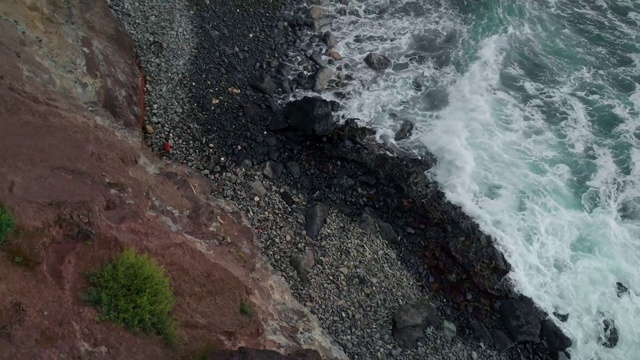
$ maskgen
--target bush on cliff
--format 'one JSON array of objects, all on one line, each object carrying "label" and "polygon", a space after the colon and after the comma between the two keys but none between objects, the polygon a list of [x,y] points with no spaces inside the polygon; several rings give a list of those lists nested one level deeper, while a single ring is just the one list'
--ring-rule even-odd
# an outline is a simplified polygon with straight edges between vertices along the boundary
[{"label": "bush on cliff", "polygon": [[112,321],[133,331],[143,330],[148,333],[160,335],[170,344],[175,342],[176,330],[175,321],[171,314],[175,299],[168,278],[160,266],[146,255],[138,255],[133,249],[127,249],[118,258],[99,269],[90,272],[87,276],[92,285],[86,296],[86,301],[100,310],[99,319]]},{"label": "bush on cliff", "polygon": [[5,242],[7,236],[13,232],[16,228],[16,224],[14,219],[11,213],[4,207],[0,205],[0,246]]}]

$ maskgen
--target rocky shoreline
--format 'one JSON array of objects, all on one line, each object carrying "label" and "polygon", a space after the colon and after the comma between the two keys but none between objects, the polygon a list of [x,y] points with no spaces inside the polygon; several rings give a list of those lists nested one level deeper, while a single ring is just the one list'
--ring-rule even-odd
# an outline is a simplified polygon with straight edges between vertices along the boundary
[{"label": "rocky shoreline", "polygon": [[[160,156],[187,164],[212,180],[215,194],[235,202],[248,216],[271,263],[286,278],[299,301],[306,305],[351,359],[479,359],[564,358],[570,342],[531,301],[514,293],[505,278],[510,267],[489,236],[483,235],[474,222],[457,207],[448,203],[440,190],[423,175],[434,159],[413,157],[377,143],[372,130],[358,127],[353,120],[337,127],[333,120],[340,104],[310,97],[285,104],[289,93],[304,94],[343,87],[352,78],[331,45],[339,41],[323,28],[330,20],[316,4],[283,1],[233,0],[182,0],[173,2],[110,0],[111,8],[135,42],[139,60],[146,76],[146,104],[145,141]],[[372,56],[367,63],[376,71],[391,65],[382,57]],[[402,123],[397,138],[410,133],[411,125]]]}]

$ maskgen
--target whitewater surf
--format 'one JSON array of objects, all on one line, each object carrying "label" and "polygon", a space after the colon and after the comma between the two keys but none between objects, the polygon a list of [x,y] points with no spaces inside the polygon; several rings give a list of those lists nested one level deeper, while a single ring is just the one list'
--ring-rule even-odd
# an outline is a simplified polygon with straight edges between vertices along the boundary
[{"label": "whitewater surf", "polygon": [[[350,0],[346,10],[339,4],[326,4],[326,12],[343,12],[331,23],[331,30],[340,40],[336,48],[356,78],[349,84],[346,98],[340,97],[343,114],[376,129],[382,141],[392,141],[404,118],[416,123],[411,137],[397,144],[418,154],[433,153],[439,164],[426,175],[436,180],[451,202],[461,206],[488,234],[492,234],[514,269],[510,276],[515,288],[550,313],[570,314],[566,322],[554,320],[574,342],[570,352],[575,359],[636,359],[640,350],[640,271],[640,27],[640,1],[539,0],[433,1]],[[373,50],[392,59],[392,67],[383,73],[371,71],[362,59]],[[616,347],[605,346],[602,322],[613,321],[620,335]]]}]

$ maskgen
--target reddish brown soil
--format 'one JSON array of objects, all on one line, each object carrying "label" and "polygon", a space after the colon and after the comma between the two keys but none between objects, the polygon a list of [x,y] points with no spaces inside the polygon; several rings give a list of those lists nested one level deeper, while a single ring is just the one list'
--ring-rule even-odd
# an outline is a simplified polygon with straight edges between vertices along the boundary
[{"label": "reddish brown soil", "polygon": [[[209,198],[210,183],[184,167],[159,161],[139,141],[141,78],[134,61],[131,41],[116,23],[103,0],[8,0],[0,2],[0,159],[0,202],[14,214],[21,230],[10,237],[0,251],[0,359],[142,359],[191,358],[207,349],[248,347],[285,349],[296,345],[297,324],[278,324],[280,306],[271,297],[270,270],[262,264],[253,233],[243,216],[232,205]],[[179,321],[180,345],[168,348],[160,338],[133,333],[109,323],[96,321],[97,311],[83,302],[81,296],[88,286],[84,273],[108,261],[128,246],[149,254],[163,266],[172,282],[177,301],[174,314]],[[279,344],[268,337],[266,326],[281,326],[283,339]],[[256,313],[251,317],[239,313],[240,302],[249,303]],[[284,287],[278,301],[290,296]]]}]

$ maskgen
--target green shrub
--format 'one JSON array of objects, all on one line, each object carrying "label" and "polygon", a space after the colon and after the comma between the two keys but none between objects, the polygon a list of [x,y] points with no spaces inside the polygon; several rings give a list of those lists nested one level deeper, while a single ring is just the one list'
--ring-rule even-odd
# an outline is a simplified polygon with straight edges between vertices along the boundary
[{"label": "green shrub", "polygon": [[249,304],[244,302],[241,302],[240,307],[240,313],[248,317],[252,317],[253,315],[253,310]]},{"label": "green shrub", "polygon": [[86,296],[86,301],[100,310],[99,319],[112,321],[133,331],[143,330],[148,333],[160,335],[169,343],[175,343],[176,328],[174,318],[170,315],[175,301],[168,278],[160,266],[146,255],[138,255],[133,249],[127,249],[117,259],[96,270],[89,273],[88,278],[92,285]]},{"label": "green shrub", "polygon": [[16,228],[16,224],[14,219],[11,213],[4,207],[0,205],[0,246],[5,242],[7,236],[13,232]]}]

